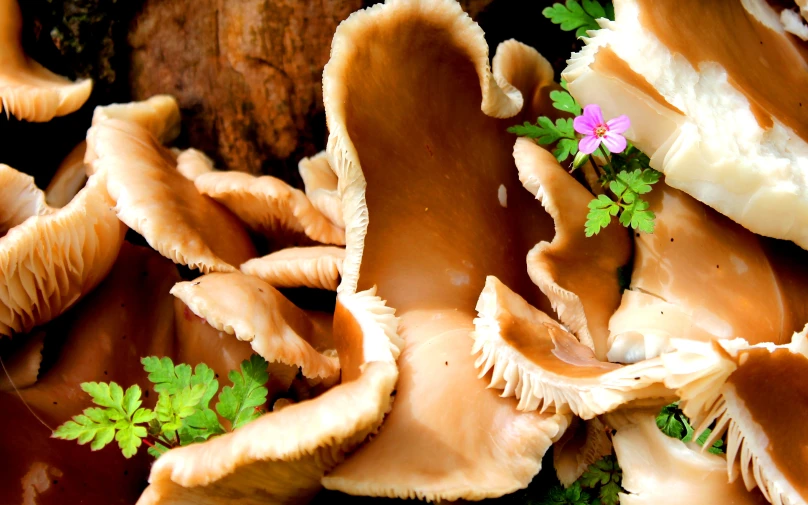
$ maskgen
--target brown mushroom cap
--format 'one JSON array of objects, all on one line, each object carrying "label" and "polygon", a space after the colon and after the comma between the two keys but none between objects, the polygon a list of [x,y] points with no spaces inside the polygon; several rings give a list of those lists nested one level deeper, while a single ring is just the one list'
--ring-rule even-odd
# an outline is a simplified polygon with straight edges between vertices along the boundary
[{"label": "brown mushroom cap", "polygon": [[302,234],[317,242],[340,245],[344,244],[344,230],[334,224],[314,207],[304,193],[290,186],[281,180],[270,176],[257,177],[243,172],[230,171],[226,172],[213,172],[202,174],[195,178],[194,182],[198,190],[228,208],[253,230],[272,236],[280,232],[289,232]]},{"label": "brown mushroom cap", "polygon": [[475,363],[481,377],[491,371],[490,387],[503,390],[502,396],[514,396],[520,400],[518,408],[522,410],[546,410],[551,407],[560,412],[571,412],[584,419],[590,419],[634,400],[643,399],[665,398],[672,395],[662,386],[665,370],[659,357],[628,366],[598,361],[590,348],[584,345],[544,313],[533,307],[494,277],[488,278],[477,305],[478,315],[472,337],[475,341],[473,352],[479,355]]},{"label": "brown mushroom cap", "polygon": [[109,118],[92,127],[87,136],[89,148],[95,152],[98,158],[90,163],[94,170],[106,172],[108,192],[115,203],[115,211],[121,220],[144,237],[150,245],[167,258],[203,272],[218,271],[236,271],[236,266],[254,256],[254,249],[249,237],[237,219],[225,209],[198,192],[193,183],[177,172],[175,160],[147,130],[135,123]]},{"label": "brown mushroom cap", "polygon": [[800,333],[795,334],[790,344],[781,345],[765,344],[750,345],[741,339],[709,343],[675,341],[677,351],[662,356],[669,374],[665,383],[675,389],[682,400],[683,410],[691,419],[698,432],[715,423],[715,427],[704,445],[709,447],[715,439],[727,434],[727,458],[730,480],[734,481],[740,472],[747,489],[757,487],[771,503],[805,503],[808,498],[808,459],[803,421],[808,412],[808,387],[803,380],[794,380],[808,374],[808,326]]},{"label": "brown mushroom cap", "polygon": [[627,114],[633,125],[627,136],[651,158],[651,166],[665,173],[667,183],[692,195],[755,233],[793,241],[805,249],[808,245],[808,190],[803,180],[808,166],[808,53],[803,42],[785,32],[776,13],[766,0],[732,0],[661,2],[653,0],[622,0],[615,3],[615,21],[600,20],[604,29],[593,32],[584,49],[572,57],[564,74],[572,94],[583,104],[600,103],[606,118]]},{"label": "brown mushroom cap", "polygon": [[177,283],[170,292],[185,303],[193,313],[205,319],[210,326],[249,343],[255,351],[270,362],[279,362],[301,368],[303,375],[310,378],[328,379],[339,375],[339,362],[336,356],[328,356],[327,349],[315,349],[310,342],[318,339],[312,335],[320,329],[312,323],[304,312],[295,306],[274,288],[263,280],[237,272],[208,274],[193,281]]},{"label": "brown mushroom cap", "polygon": [[621,226],[610,226],[588,239],[584,232],[589,203],[594,196],[564,170],[551,153],[525,138],[519,138],[514,148],[514,156],[521,182],[541,203],[554,220],[556,232],[552,242],[541,242],[530,251],[527,259],[528,271],[532,279],[549,299],[558,318],[585,344],[593,349],[598,359],[606,360],[609,319],[620,304],[620,288],[617,269],[628,263],[631,253],[631,241],[629,231]]},{"label": "brown mushroom cap", "polygon": [[287,248],[260,258],[255,258],[241,265],[240,270],[249,275],[258,277],[275,287],[308,287],[332,290],[336,290],[340,278],[340,274],[345,254],[345,249],[329,246]]},{"label": "brown mushroom cap", "polygon": [[719,503],[738,505],[763,505],[767,501],[758,491],[748,492],[740,482],[729,483],[726,474],[726,462],[723,457],[703,452],[664,434],[656,426],[654,413],[640,417],[636,422],[619,428],[614,438],[614,445],[619,464],[623,472],[622,485],[629,493],[619,493],[620,505],[677,505],[684,503],[695,505],[713,505]]},{"label": "brown mushroom cap", "polygon": [[150,485],[140,498],[138,505],[183,503],[238,504],[292,503],[309,501],[319,490],[321,476],[368,435],[376,430],[389,409],[398,374],[395,363],[398,352],[395,330],[397,321],[381,299],[367,292],[339,295],[337,308],[342,326],[334,329],[344,372],[343,382],[315,399],[297,403],[267,414],[238,430],[202,443],[171,450],[154,463],[149,481]]},{"label": "brown mushroom cap", "polygon": [[808,285],[808,252],[757,236],[684,193],[661,183],[647,197],[651,208],[657,215],[654,234],[639,234],[635,239],[635,254],[630,289],[624,292],[622,304],[611,318],[608,357],[610,361],[629,363],[657,356],[669,349],[671,339],[680,338],[705,341],[741,337],[752,343],[766,342],[785,343],[808,319],[804,298]]},{"label": "brown mushroom cap", "polygon": [[323,151],[310,158],[303,158],[299,163],[299,172],[304,183],[306,195],[313,205],[335,225],[344,228],[345,224],[342,214],[341,202],[338,192],[338,180],[327,159],[327,153]]},{"label": "brown mushroom cap", "polygon": [[[0,178],[6,177],[9,182],[0,192],[9,198],[12,210],[9,216],[0,216],[5,223],[19,222],[0,238],[0,335],[25,332],[56,317],[95,287],[111,269],[123,241],[125,228],[116,218],[106,187],[104,175],[93,176],[71,202],[59,210],[48,209],[44,202],[44,194],[34,186],[30,178],[17,173],[7,166],[0,166]],[[18,189],[15,200],[14,188]]]},{"label": "brown mushroom cap", "polygon": [[16,0],[0,0],[0,112],[4,110],[18,119],[35,122],[46,122],[54,117],[66,115],[80,108],[88,99],[92,89],[92,81],[88,79],[76,82],[72,82],[51,72],[25,55],[22,46],[22,16]]}]

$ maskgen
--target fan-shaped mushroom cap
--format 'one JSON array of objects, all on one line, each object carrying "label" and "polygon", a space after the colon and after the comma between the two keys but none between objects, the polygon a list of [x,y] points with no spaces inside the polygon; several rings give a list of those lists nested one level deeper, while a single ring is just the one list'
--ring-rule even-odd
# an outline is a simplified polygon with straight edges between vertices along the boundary
[{"label": "fan-shaped mushroom cap", "polygon": [[192,181],[196,179],[200,175],[211,172],[215,170],[213,161],[206,155],[202,152],[192,148],[180,152],[177,157],[177,169],[183,176]]},{"label": "fan-shaped mushroom cap", "polygon": [[[473,329],[474,304],[487,274],[497,274],[521,293],[549,308],[549,303],[525,273],[523,260],[528,250],[541,240],[552,236],[552,220],[520,185],[512,157],[513,137],[504,130],[522,117],[495,119],[516,116],[524,104],[534,120],[533,98],[543,96],[553,79],[549,65],[538,53],[512,41],[499,47],[491,72],[483,31],[453,1],[392,0],[354,14],[340,25],[333,40],[331,58],[324,72],[324,98],[329,129],[328,158],[336,175],[346,228],[346,255],[339,292],[349,293],[375,285],[401,318],[400,332],[405,341],[395,404],[378,434],[324,479],[325,487],[353,494],[435,500],[494,497],[525,487],[540,469],[542,455],[567,427],[569,415],[516,412],[513,400],[500,398],[475,377],[469,334]],[[512,85],[516,81],[526,88],[521,92]],[[508,205],[500,204],[503,191]]]},{"label": "fan-shaped mushroom cap", "polygon": [[22,46],[22,16],[16,0],[0,0],[0,110],[12,115],[18,119],[35,122],[46,122],[54,117],[68,114],[78,109],[86,102],[92,90],[92,81],[88,79],[76,82],[72,82],[51,72],[25,55]]},{"label": "fan-shaped mushroom cap", "polygon": [[608,429],[597,417],[587,421],[574,418],[571,426],[553,446],[553,459],[555,471],[560,482],[566,487],[570,486],[586,471],[589,466],[612,453],[612,442],[608,433]]},{"label": "fan-shaped mushroom cap", "polygon": [[317,242],[342,245],[344,241],[344,230],[332,223],[329,219],[313,206],[304,193],[290,186],[281,180],[270,176],[257,177],[243,172],[229,171],[201,174],[193,180],[199,192],[212,198],[229,209],[250,228],[270,236],[283,231],[302,234]]},{"label": "fan-shaped mushroom cap", "polygon": [[332,290],[336,290],[339,281],[345,250],[341,248],[328,246],[317,246],[311,247],[287,248],[260,258],[255,258],[241,265],[241,271],[249,275],[258,277],[275,287],[308,287]]},{"label": "fan-shaped mushroom cap", "polygon": [[808,412],[808,387],[802,379],[808,372],[808,344],[807,327],[800,333],[795,334],[791,343],[779,346],[768,344],[750,345],[741,339],[716,343],[676,341],[677,351],[663,356],[669,375],[665,382],[680,395],[684,411],[701,431],[715,422],[715,427],[704,446],[710,446],[715,439],[727,433],[727,458],[730,480],[734,481],[739,474],[737,462],[747,490],[757,486],[765,497],[774,504],[795,504],[808,502],[808,453],[804,450],[808,443],[805,439],[804,419]]},{"label": "fan-shaped mushroom cap", "polygon": [[339,375],[339,360],[335,357],[322,354],[326,349],[315,349],[310,343],[313,333],[318,330],[309,320],[305,313],[294,305],[269,284],[258,278],[235,272],[231,273],[209,274],[188,282],[180,282],[172,288],[171,293],[184,302],[194,314],[205,319],[210,326],[249,343],[254,350],[270,362],[279,362],[300,367],[304,376],[311,378],[317,377],[325,379]]},{"label": "fan-shaped mushroom cap", "polygon": [[[70,312],[48,327],[46,345],[62,346],[52,367],[31,387],[20,389],[20,397],[52,429],[92,404],[79,383],[90,381],[114,381],[123,385],[139,384],[144,391],[151,388],[139,359],[146,355],[171,356],[174,338],[174,320],[173,299],[167,291],[179,278],[175,266],[151,250],[125,244],[110,274],[94,292],[84,299]],[[147,476],[151,458],[144,451],[131,459],[125,459],[115,444],[98,452],[92,452],[89,446],[50,438],[51,430],[35,419],[14,391],[0,392],[0,429],[11,436],[0,437],[0,460],[6,462],[0,475],[0,503],[133,503],[142,490],[142,484]],[[156,395],[144,398],[146,406],[153,405]],[[31,496],[33,501],[23,502],[21,496]]]},{"label": "fan-shaped mushroom cap", "polygon": [[643,416],[637,423],[621,427],[613,438],[617,458],[623,473],[622,486],[630,493],[620,493],[619,498],[620,505],[678,505],[684,503],[695,505],[713,505],[717,503],[740,505],[762,505],[766,502],[759,492],[748,492],[740,482],[728,483],[726,475],[726,462],[723,457],[703,452],[662,433],[655,424],[655,415]]},{"label": "fan-shaped mushroom cap", "polygon": [[197,191],[193,183],[177,172],[175,160],[146,129],[135,123],[109,118],[92,127],[87,137],[89,147],[98,155],[91,165],[95,171],[103,171],[107,178],[107,187],[114,202],[118,218],[143,236],[152,247],[169,259],[206,273],[212,271],[236,271],[236,266],[254,256],[254,248],[245,230],[233,215]]},{"label": "fan-shaped mushroom cap", "polygon": [[9,359],[3,358],[4,373],[0,377],[0,391],[10,391],[16,388],[24,388],[32,385],[36,382],[38,374],[42,361],[42,350],[44,346],[45,333],[40,331],[25,340],[21,348],[17,350]]},{"label": "fan-shaped mushroom cap", "polygon": [[587,238],[584,232],[589,203],[594,196],[562,168],[551,153],[525,138],[519,138],[514,148],[514,156],[521,182],[542,204],[545,209],[554,219],[556,232],[552,242],[541,242],[530,251],[527,259],[528,271],[532,279],[549,299],[558,318],[585,344],[594,350],[596,357],[601,360],[606,359],[609,319],[620,304],[620,288],[617,270],[627,263],[631,255],[631,238],[628,230],[619,226],[608,227],[595,236]]},{"label": "fan-shaped mushroom cap", "polygon": [[305,194],[314,206],[333,223],[337,226],[344,228],[345,224],[342,214],[341,202],[338,192],[338,180],[328,161],[327,154],[324,150],[311,158],[304,158],[299,162],[298,169],[305,186]]},{"label": "fan-shaped mushroom cap", "polygon": [[398,374],[394,360],[398,354],[395,316],[371,290],[354,294],[338,295],[337,313],[341,314],[335,333],[343,369],[343,382],[315,399],[297,403],[267,414],[236,431],[202,443],[171,450],[153,464],[149,487],[140,498],[139,505],[181,503],[231,504],[306,503],[320,488],[320,477],[368,435],[376,430],[389,409]]},{"label": "fan-shaped mushroom cap", "polygon": [[503,390],[502,396],[514,396],[520,400],[518,408],[522,410],[546,410],[551,407],[560,412],[571,412],[586,420],[634,400],[671,396],[662,384],[666,371],[658,358],[627,366],[598,361],[592,351],[544,313],[533,307],[494,277],[488,277],[477,305],[479,316],[475,321],[473,354],[479,354],[475,364],[482,376],[492,371],[490,387]]},{"label": "fan-shaped mushroom cap", "polygon": [[95,125],[109,119],[118,119],[137,123],[150,132],[159,143],[164,144],[174,141],[180,132],[181,124],[181,117],[178,103],[172,95],[155,95],[145,100],[126,103],[114,104],[96,107],[91,124]]},{"label": "fan-shaped mushroom cap", "polygon": [[58,210],[49,209],[44,202],[44,194],[33,185],[33,180],[2,164],[0,168],[0,179],[6,179],[9,185],[3,185],[0,194],[11,203],[0,212],[0,232],[9,224],[18,223],[0,238],[0,335],[25,332],[56,317],[95,287],[111,269],[123,241],[125,229],[112,211],[104,175],[94,176],[69,204]]},{"label": "fan-shaped mushroom cap", "polygon": [[[665,173],[668,184],[686,192],[754,232],[771,237],[792,240],[804,248],[808,247],[808,190],[803,182],[808,166],[808,54],[802,42],[789,36],[783,29],[776,13],[762,0],[734,0],[663,2],[651,0],[623,0],[615,2],[616,22],[600,20],[603,26],[572,59],[563,74],[573,95],[584,104],[599,103],[606,117],[628,114],[633,124],[626,136],[651,157],[651,165]],[[778,78],[771,79],[774,68]]]},{"label": "fan-shaped mushroom cap", "polygon": [[787,9],[783,9],[780,14],[780,21],[783,25],[783,29],[788,32],[805,41],[808,41],[808,25],[806,25],[806,20],[808,20],[808,8],[804,11],[801,18],[800,13]]},{"label": "fan-shaped mushroom cap", "polygon": [[60,164],[45,191],[46,200],[49,205],[55,208],[61,208],[71,201],[78,192],[85,184],[87,180],[87,175],[84,160],[86,149],[86,141],[82,141],[68,154]]},{"label": "fan-shaped mushroom cap", "polygon": [[753,343],[764,342],[784,343],[808,318],[804,298],[808,288],[808,275],[805,267],[806,253],[795,247],[791,250],[783,245],[757,236],[680,191],[660,183],[648,197],[650,207],[657,215],[654,234],[641,234],[635,238],[635,257],[630,289],[624,292],[622,304],[610,321],[609,360],[630,363],[657,356],[669,349],[672,337],[703,341],[741,337]]}]

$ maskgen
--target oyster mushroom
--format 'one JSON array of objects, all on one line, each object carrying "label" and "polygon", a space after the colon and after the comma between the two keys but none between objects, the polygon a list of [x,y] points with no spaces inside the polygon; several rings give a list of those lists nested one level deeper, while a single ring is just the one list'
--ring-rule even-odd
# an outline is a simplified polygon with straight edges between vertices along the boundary
[{"label": "oyster mushroom", "polygon": [[46,200],[48,205],[55,208],[60,208],[65,206],[78,192],[86,183],[87,175],[84,160],[86,149],[86,141],[82,141],[63,159],[50,182],[45,190]]},{"label": "oyster mushroom", "polygon": [[783,9],[780,14],[780,21],[782,24],[784,30],[794,35],[804,41],[808,41],[808,26],[806,23],[806,17],[808,17],[808,8],[800,17],[800,13],[787,9]]},{"label": "oyster mushroom", "polygon": [[670,339],[679,338],[703,341],[741,337],[753,343],[765,342],[786,343],[808,318],[804,295],[808,287],[808,271],[805,266],[806,253],[798,248],[757,236],[682,192],[660,183],[647,197],[651,208],[657,215],[654,234],[640,234],[635,239],[635,256],[630,288],[624,292],[622,303],[609,322],[610,333],[608,359],[615,362],[631,363],[654,357],[670,349]]},{"label": "oyster mushroom", "polygon": [[195,149],[191,148],[178,153],[177,158],[177,171],[190,180],[195,180],[198,176],[215,170],[213,161],[203,153]]},{"label": "oyster mushroom", "polygon": [[343,293],[338,296],[337,311],[339,316],[334,333],[342,370],[342,383],[313,399],[286,406],[263,416],[240,429],[205,442],[171,450],[154,463],[149,480],[150,485],[138,501],[139,505],[178,503],[240,504],[289,503],[306,503],[319,491],[321,476],[340,461],[344,455],[377,429],[390,406],[398,374],[395,362],[398,353],[395,316],[371,290],[352,294]]},{"label": "oyster mushroom", "polygon": [[0,238],[0,335],[10,335],[29,331],[36,326],[48,322],[66,310],[95,287],[111,269],[123,241],[125,228],[116,217],[107,191],[105,177],[101,175],[91,177],[86,186],[62,209],[52,209],[45,204],[45,195],[34,184],[32,179],[4,165],[0,165],[0,181],[4,182],[1,190],[0,232],[6,232]]},{"label": "oyster mushroom", "polygon": [[204,273],[214,271],[231,272],[236,270],[236,266],[254,256],[254,247],[242,225],[231,213],[197,191],[193,184],[176,170],[176,161],[169,151],[163,148],[148,130],[135,123],[113,119],[107,119],[92,127],[87,136],[88,145],[97,157],[89,163],[93,171],[103,172],[107,180],[107,188],[113,201],[118,218],[143,236],[153,248],[176,263],[200,270]]},{"label": "oyster mushroom", "polygon": [[42,361],[42,350],[44,346],[45,333],[40,331],[25,340],[21,348],[16,350],[10,357],[10,359],[3,358],[3,366],[4,372],[0,377],[0,391],[10,391],[16,388],[24,388],[32,385],[36,382]]},{"label": "oyster mushroom", "polygon": [[[552,221],[520,186],[511,156],[513,138],[504,131],[517,119],[498,119],[517,115],[524,105],[530,112],[553,80],[549,66],[537,52],[513,42],[499,46],[492,73],[482,30],[452,1],[393,0],[354,14],[340,25],[333,40],[331,58],[324,72],[324,98],[329,129],[328,158],[337,177],[346,229],[346,254],[339,294],[349,294],[375,285],[401,319],[399,331],[406,344],[399,360],[400,374],[395,403],[378,434],[323,479],[324,487],[353,494],[433,500],[472,499],[500,496],[526,486],[541,467],[541,455],[564,431],[570,418],[564,414],[516,411],[513,400],[500,398],[475,376],[469,335],[473,329],[474,304],[487,274],[496,274],[521,293],[549,309],[549,303],[525,274],[523,259],[531,247],[552,233]],[[500,203],[501,186],[507,195],[507,207]],[[526,88],[518,91],[511,83],[520,81]],[[335,329],[342,316],[335,313]]]},{"label": "oyster mushroom", "polygon": [[335,225],[344,228],[345,224],[342,214],[341,201],[339,197],[337,185],[338,183],[337,176],[331,168],[327,158],[327,153],[324,151],[310,158],[303,158],[299,164],[299,172],[304,183],[306,195],[313,205]]},{"label": "oyster mushroom", "polygon": [[252,259],[241,265],[240,270],[249,275],[258,277],[275,287],[305,287],[336,290],[340,277],[340,273],[345,255],[345,249],[329,246],[308,247],[287,248],[260,258]]},{"label": "oyster mushroom", "polygon": [[566,487],[571,486],[587,469],[591,465],[605,457],[612,454],[612,442],[608,432],[609,428],[602,423],[597,417],[586,422],[575,418],[572,424],[559,441],[553,445],[553,459],[555,471],[560,482]]},{"label": "oyster mushroom", "polygon": [[683,410],[700,432],[715,422],[715,426],[704,445],[708,447],[718,438],[726,434],[727,462],[730,481],[735,481],[740,474],[747,489],[758,487],[765,498],[775,504],[795,504],[808,502],[808,490],[805,485],[808,474],[808,458],[801,438],[804,417],[808,412],[808,395],[804,381],[798,380],[808,371],[808,341],[806,328],[794,335],[791,343],[782,345],[764,344],[751,345],[741,339],[709,343],[676,341],[676,351],[662,356],[669,375],[664,382],[681,396]]},{"label": "oyster mushroom", "polygon": [[[808,190],[802,180],[808,166],[808,55],[802,43],[784,31],[776,12],[763,0],[734,0],[663,2],[648,0],[622,0],[615,3],[616,21],[599,20],[603,29],[593,32],[583,50],[573,56],[564,74],[572,94],[583,104],[600,103],[606,116],[630,115],[633,127],[626,135],[651,158],[651,166],[665,173],[666,183],[693,196],[757,234],[789,240],[808,248]],[[772,79],[772,69],[776,69],[777,79]]]},{"label": "oyster mushroom", "polygon": [[54,117],[66,115],[79,109],[88,99],[92,90],[92,80],[86,79],[75,83],[51,72],[24,54],[22,43],[22,17],[17,0],[0,0],[0,110],[21,120],[36,122],[46,122]]},{"label": "oyster mushroom", "polygon": [[571,412],[584,419],[590,419],[632,401],[660,399],[656,402],[665,405],[664,399],[672,395],[661,385],[666,373],[659,358],[648,360],[629,366],[623,366],[597,360],[592,351],[544,313],[533,307],[494,277],[489,277],[477,303],[479,316],[475,321],[473,352],[479,355],[475,363],[481,377],[491,371],[490,387],[503,390],[502,396],[514,396],[520,400],[517,408],[521,410],[546,410],[552,407],[561,412]]},{"label": "oyster mushroom", "polygon": [[664,434],[657,428],[654,414],[638,417],[636,422],[619,428],[613,439],[616,455],[623,473],[622,485],[629,493],[619,493],[620,505],[677,505],[684,502],[694,505],[712,505],[716,503],[739,505],[761,505],[767,502],[758,491],[748,492],[740,482],[728,483],[726,473],[727,463],[723,457],[707,453]]}]

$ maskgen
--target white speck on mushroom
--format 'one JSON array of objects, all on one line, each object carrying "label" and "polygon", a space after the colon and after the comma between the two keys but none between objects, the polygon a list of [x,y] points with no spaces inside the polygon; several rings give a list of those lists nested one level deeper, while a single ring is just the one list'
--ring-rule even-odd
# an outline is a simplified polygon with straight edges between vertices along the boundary
[{"label": "white speck on mushroom", "polygon": [[467,272],[451,269],[447,269],[446,272],[449,276],[449,280],[453,285],[458,286],[468,285],[470,282],[470,276]]},{"label": "white speck on mushroom", "polygon": [[503,183],[501,184],[498,189],[498,199],[500,204],[503,208],[507,208],[507,190]]}]

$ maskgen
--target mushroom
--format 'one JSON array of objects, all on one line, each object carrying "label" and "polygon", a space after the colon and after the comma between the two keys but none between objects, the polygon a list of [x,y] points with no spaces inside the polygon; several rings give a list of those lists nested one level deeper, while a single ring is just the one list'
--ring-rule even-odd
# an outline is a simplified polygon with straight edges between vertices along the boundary
[{"label": "mushroom", "polygon": [[253,230],[274,238],[281,232],[302,234],[310,239],[321,243],[343,245],[345,240],[343,229],[335,225],[312,204],[303,192],[292,187],[281,180],[270,176],[254,176],[243,172],[230,171],[201,174],[193,180],[199,192],[210,197],[229,209]]},{"label": "mushroom", "polygon": [[632,401],[651,400],[664,406],[670,394],[662,385],[665,370],[659,357],[628,366],[598,361],[592,351],[544,313],[533,307],[494,277],[488,277],[477,305],[479,316],[475,321],[473,354],[479,354],[475,364],[482,377],[491,371],[490,387],[503,390],[502,396],[514,396],[520,400],[517,409],[529,411],[541,408],[542,412],[552,407],[559,412],[571,412],[584,419],[590,419]]},{"label": "mushroom", "polygon": [[[138,383],[144,391],[151,389],[140,362],[142,355],[170,356],[174,345],[174,317],[173,300],[167,291],[179,278],[175,266],[149,249],[124,244],[113,269],[98,289],[78,303],[75,309],[47,327],[45,345],[60,347],[55,361],[31,387],[16,382],[18,391],[0,391],[0,427],[7,436],[0,437],[0,459],[7,462],[0,476],[0,503],[133,503],[140,493],[148,472],[150,457],[144,452],[127,461],[115,445],[94,453],[86,446],[51,438],[51,430],[91,405],[89,398],[79,387],[83,381],[114,381],[125,386]],[[153,405],[156,395],[143,399],[148,406]]]},{"label": "mushroom", "polygon": [[333,223],[337,226],[343,228],[345,227],[337,185],[338,183],[337,176],[331,168],[327,158],[327,153],[323,151],[310,158],[303,158],[299,163],[299,171],[305,187],[305,194],[314,206]]},{"label": "mushroom", "polygon": [[[323,479],[326,488],[358,495],[446,500],[494,498],[526,486],[539,471],[543,453],[564,431],[571,418],[565,414],[516,411],[513,400],[500,398],[475,376],[471,351],[475,301],[488,274],[499,276],[521,294],[549,309],[549,303],[524,272],[523,259],[529,249],[552,233],[552,220],[520,186],[511,155],[514,138],[505,131],[523,107],[531,115],[553,80],[550,65],[535,51],[512,41],[499,47],[491,69],[483,32],[454,1],[393,0],[356,13],[340,25],[333,40],[331,58],[324,72],[324,98],[329,129],[328,160],[336,175],[346,229],[346,253],[339,292],[341,296],[375,286],[401,319],[399,331],[405,342],[395,403],[378,434]],[[500,204],[501,185],[507,194],[507,207]],[[335,313],[335,336],[342,315]],[[520,92],[511,83],[526,86]]]},{"label": "mushroom", "polygon": [[192,148],[177,153],[177,171],[191,181],[195,180],[198,176],[215,170],[213,162],[210,158],[200,151]]},{"label": "mushroom", "polygon": [[17,0],[0,0],[0,111],[4,110],[18,119],[33,122],[46,122],[54,117],[66,115],[79,109],[88,99],[92,90],[92,81],[88,79],[76,82],[72,82],[51,72],[25,55],[22,45],[22,17]]},{"label": "mushroom", "polygon": [[336,290],[345,254],[345,250],[341,248],[330,246],[288,248],[270,254],[261,258],[252,259],[241,265],[240,270],[249,275],[258,277],[275,287],[307,287],[332,290]]},{"label": "mushroom", "polygon": [[556,474],[562,485],[569,487],[586,471],[588,467],[605,457],[612,454],[612,441],[608,433],[608,429],[597,417],[586,421],[574,419],[571,425],[561,438],[553,446],[553,461]]},{"label": "mushroom", "polygon": [[198,278],[194,281],[180,282],[171,289],[171,293],[185,303],[192,312],[203,319],[212,327],[249,343],[255,351],[270,362],[279,362],[301,368],[302,374],[309,378],[330,379],[338,375],[340,366],[337,356],[327,356],[327,349],[316,349],[311,342],[325,340],[314,335],[319,328],[312,323],[304,312],[295,306],[274,288],[263,280],[238,272],[209,274]]},{"label": "mushroom", "polygon": [[289,405],[265,415],[236,431],[196,444],[171,450],[159,458],[152,467],[149,486],[138,501],[139,505],[178,503],[226,504],[303,503],[311,499],[321,488],[320,480],[323,474],[338,463],[344,455],[377,429],[390,406],[398,374],[395,362],[399,352],[395,316],[373,290],[339,295],[336,312],[340,315],[334,332],[342,369],[342,383],[314,399]]},{"label": "mushroom", "polygon": [[[782,24],[784,30],[794,35],[804,41],[808,41],[808,26],[805,21],[808,20],[808,8],[805,8],[800,17],[800,13],[787,9],[783,9],[780,14],[780,21]],[[803,4],[808,5],[805,1]]]},{"label": "mushroom", "polygon": [[39,331],[23,341],[22,347],[14,352],[9,359],[2,358],[2,363],[4,371],[3,375],[0,375],[0,391],[10,391],[16,388],[24,388],[32,385],[36,382],[42,361],[42,350],[44,346],[45,332]]},{"label": "mushroom", "polygon": [[574,55],[563,74],[571,93],[583,104],[599,103],[605,116],[630,115],[633,127],[626,135],[651,158],[651,166],[665,173],[667,185],[682,190],[756,233],[793,241],[805,249],[808,245],[808,190],[802,181],[808,165],[808,55],[801,42],[785,32],[775,11],[763,0],[734,0],[662,2],[650,0],[621,0],[615,3],[616,21],[599,20],[603,29],[593,32],[582,51]]},{"label": "mushroom", "polygon": [[68,204],[86,183],[87,177],[84,160],[86,149],[86,141],[82,141],[66,156],[60,164],[45,191],[46,199],[48,205],[55,208],[61,208]]},{"label": "mushroom", "polygon": [[36,326],[48,322],[66,310],[95,287],[111,269],[123,241],[125,228],[117,219],[107,192],[105,176],[101,175],[91,177],[86,186],[62,209],[52,209],[45,204],[45,195],[34,184],[32,179],[4,165],[0,165],[0,195],[2,199],[0,215],[0,237],[0,335],[10,335],[29,331]]},{"label": "mushroom", "polygon": [[808,414],[808,386],[796,378],[803,377],[808,369],[808,327],[794,334],[791,343],[778,346],[770,343],[751,345],[742,339],[707,343],[675,340],[676,351],[662,356],[668,373],[665,384],[676,390],[682,401],[682,408],[699,432],[716,423],[704,445],[708,447],[718,438],[726,434],[727,462],[730,482],[735,481],[740,473],[747,489],[758,487],[765,498],[775,504],[795,504],[808,502],[808,492],[804,484],[808,475],[808,458],[802,438],[804,417]]},{"label": "mushroom", "polygon": [[144,237],[153,248],[176,263],[186,265],[205,273],[213,271],[232,272],[239,265],[255,255],[253,244],[240,222],[228,211],[198,192],[193,183],[177,172],[175,159],[148,130],[135,123],[108,118],[92,127],[87,136],[89,150],[95,153],[96,159],[89,162],[92,171],[103,172],[107,180],[107,188],[113,201],[118,218]]},{"label": "mushroom", "polygon": [[712,505],[718,503],[738,505],[761,505],[767,502],[759,492],[748,492],[740,482],[728,483],[726,475],[726,462],[723,457],[703,452],[679,440],[667,436],[657,428],[654,414],[646,414],[635,422],[619,428],[613,439],[615,451],[623,474],[622,487],[630,493],[619,493],[619,504],[624,505],[677,505],[683,503],[695,505]]},{"label": "mushroom", "polygon": [[630,288],[624,292],[622,303],[609,322],[610,333],[608,359],[615,362],[631,363],[654,357],[670,349],[670,339],[679,338],[705,341],[741,337],[753,343],[764,342],[784,343],[808,318],[804,297],[808,284],[808,270],[805,266],[806,254],[803,250],[757,236],[682,192],[660,183],[647,197],[651,208],[657,215],[654,234],[639,234],[635,239],[635,256]]},{"label": "mushroom", "polygon": [[533,281],[549,299],[557,316],[581,341],[592,349],[599,360],[606,359],[609,319],[620,304],[620,290],[618,270],[629,261],[631,254],[631,240],[627,229],[617,226],[608,227],[595,236],[587,238],[584,233],[589,203],[594,196],[562,168],[551,153],[525,138],[519,138],[514,148],[514,157],[521,182],[540,202],[555,222],[555,235],[552,242],[541,242],[530,251],[527,258],[528,271]]}]

